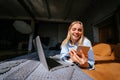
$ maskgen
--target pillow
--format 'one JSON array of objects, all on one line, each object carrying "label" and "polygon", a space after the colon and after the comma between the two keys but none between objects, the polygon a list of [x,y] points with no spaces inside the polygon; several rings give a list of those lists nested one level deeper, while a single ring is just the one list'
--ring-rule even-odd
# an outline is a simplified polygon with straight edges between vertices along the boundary
[{"label": "pillow", "polygon": [[111,53],[112,49],[111,51],[111,46],[108,44],[102,43],[100,43],[93,46],[93,48],[94,54],[100,56],[110,56],[112,52]]}]

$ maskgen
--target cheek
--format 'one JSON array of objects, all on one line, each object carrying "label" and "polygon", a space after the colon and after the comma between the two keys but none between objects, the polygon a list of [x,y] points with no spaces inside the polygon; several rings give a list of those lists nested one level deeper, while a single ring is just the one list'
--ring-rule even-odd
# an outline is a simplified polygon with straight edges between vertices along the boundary
[{"label": "cheek", "polygon": [[69,33],[70,37],[72,38],[74,34],[75,33]]},{"label": "cheek", "polygon": [[75,32],[72,31],[70,31],[69,34],[71,35]]},{"label": "cheek", "polygon": [[83,33],[84,32],[79,32],[79,35],[82,35]]}]

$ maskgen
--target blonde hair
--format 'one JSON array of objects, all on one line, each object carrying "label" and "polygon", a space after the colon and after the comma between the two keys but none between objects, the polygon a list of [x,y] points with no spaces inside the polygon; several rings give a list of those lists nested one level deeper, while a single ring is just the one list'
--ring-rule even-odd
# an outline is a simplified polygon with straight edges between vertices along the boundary
[{"label": "blonde hair", "polygon": [[[70,25],[68,29],[67,37],[64,39],[61,45],[62,47],[62,45],[66,45],[70,39],[70,35],[69,32],[73,25],[75,24],[79,24],[83,27],[83,23],[80,21],[73,21]],[[83,34],[84,30],[83,28],[81,38],[78,40],[78,45],[82,45],[83,44],[84,36],[84,32]]]}]

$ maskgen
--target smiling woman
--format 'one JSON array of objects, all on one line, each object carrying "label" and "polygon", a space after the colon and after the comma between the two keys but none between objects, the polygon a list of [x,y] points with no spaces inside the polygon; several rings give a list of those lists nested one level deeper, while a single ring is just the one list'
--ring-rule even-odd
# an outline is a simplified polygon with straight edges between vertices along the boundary
[{"label": "smiling woman", "polygon": [[[92,46],[90,40],[89,40],[85,37],[83,33],[84,33],[83,24],[81,21],[75,21],[71,23],[68,29],[68,33],[66,38],[65,39],[62,43],[61,46],[61,50],[60,55],[61,53],[61,59],[64,61],[69,62],[73,62],[79,65],[81,68],[94,69],[94,54],[92,48]],[[77,50],[78,46],[81,46],[79,45],[86,46],[90,47],[90,49],[88,53],[88,58],[85,56],[83,51],[81,50],[83,49],[80,49],[80,53],[79,53],[81,56],[76,55],[78,54]]]}]

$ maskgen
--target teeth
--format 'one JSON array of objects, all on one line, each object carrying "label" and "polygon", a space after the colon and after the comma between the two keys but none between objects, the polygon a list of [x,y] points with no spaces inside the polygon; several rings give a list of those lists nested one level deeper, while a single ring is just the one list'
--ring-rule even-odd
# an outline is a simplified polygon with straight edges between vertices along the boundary
[{"label": "teeth", "polygon": [[73,36],[76,37],[80,37],[78,36]]},{"label": "teeth", "polygon": [[74,35],[75,37],[79,37],[79,35]]}]

